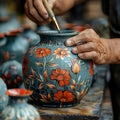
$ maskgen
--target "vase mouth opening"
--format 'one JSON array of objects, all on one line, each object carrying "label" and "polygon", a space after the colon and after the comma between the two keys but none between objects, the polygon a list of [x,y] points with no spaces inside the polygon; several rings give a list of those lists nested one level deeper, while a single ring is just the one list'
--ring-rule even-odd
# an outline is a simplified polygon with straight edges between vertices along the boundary
[{"label": "vase mouth opening", "polygon": [[9,89],[6,91],[6,95],[10,96],[13,97],[11,96],[16,97],[23,97],[30,96],[33,92],[33,91],[26,89],[12,88],[14,89]]},{"label": "vase mouth opening", "polygon": [[61,30],[61,32],[60,32],[56,30],[43,30],[41,31],[36,32],[40,35],[44,35],[53,36],[64,36],[77,35],[79,33],[73,30]]},{"label": "vase mouth opening", "polygon": [[6,36],[15,36],[22,32],[24,30],[21,28],[17,28],[19,29],[10,30],[10,31],[5,33]]}]

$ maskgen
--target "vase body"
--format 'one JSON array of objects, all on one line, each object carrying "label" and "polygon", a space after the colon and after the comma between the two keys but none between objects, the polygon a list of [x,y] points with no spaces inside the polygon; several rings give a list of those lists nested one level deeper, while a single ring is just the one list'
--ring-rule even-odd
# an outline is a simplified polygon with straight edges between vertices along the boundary
[{"label": "vase body", "polygon": [[[26,52],[28,50],[28,46],[29,46],[25,38],[18,36],[15,31],[12,34],[8,35],[5,37],[6,41],[7,42],[3,45],[1,45],[0,50],[0,77],[2,77],[5,82],[6,83],[8,88],[19,87],[22,83],[23,82],[22,79],[22,66],[23,56]],[[0,40],[0,41],[4,41],[2,40],[4,39]]]},{"label": "vase body", "polygon": [[[27,103],[27,98],[28,94],[27,96],[24,94],[28,93],[27,94],[29,93],[28,90],[22,89],[10,89],[6,92],[9,92],[8,96],[10,97],[10,101],[9,103],[2,112],[1,116],[1,120],[40,120],[40,116],[36,108],[33,106]],[[12,94],[11,96],[11,91],[12,92],[15,92],[13,93]]]},{"label": "vase body", "polygon": [[3,80],[2,79],[1,77],[0,80],[0,115],[2,111],[7,105],[8,103],[8,97],[5,93],[7,89],[7,87]]},{"label": "vase body", "polygon": [[56,32],[58,31],[44,31],[39,33],[40,37],[41,38],[40,43],[33,47],[33,46],[29,49],[27,53],[24,57],[23,68],[23,74],[24,83],[26,88],[29,89],[33,90],[33,93],[31,97],[32,97],[35,102],[36,100],[38,104],[47,107],[67,107],[72,106],[78,103],[79,103],[80,99],[86,94],[91,85],[93,77],[94,70],[93,69],[93,65],[91,61],[84,61],[80,59],[77,55],[72,54],[71,49],[73,47],[66,47],[64,43],[67,39],[76,35],[77,35],[77,33],[72,31],[67,30],[69,31],[64,31],[61,33]]}]

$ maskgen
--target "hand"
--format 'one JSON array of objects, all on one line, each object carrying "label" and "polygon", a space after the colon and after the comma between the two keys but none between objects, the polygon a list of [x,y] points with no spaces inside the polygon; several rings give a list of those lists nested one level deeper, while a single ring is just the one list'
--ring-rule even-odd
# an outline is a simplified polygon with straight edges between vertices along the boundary
[{"label": "hand", "polygon": [[[41,25],[51,22],[51,20],[50,16],[49,16],[47,11],[42,1],[43,0],[26,0],[25,7],[25,12],[29,19],[30,19],[36,23],[40,25]],[[85,0],[47,0],[48,2],[48,3],[53,11],[55,15],[61,15],[65,13],[69,10],[75,5],[79,4],[81,2]]]},{"label": "hand", "polygon": [[[43,4],[42,0],[26,0],[25,7],[24,5],[25,9],[25,12],[29,19],[30,19],[36,23],[40,25],[42,25],[50,22],[51,20],[51,18],[50,18],[46,9],[44,5]],[[55,1],[57,0],[47,0],[51,8],[53,8],[54,4],[55,6]]]},{"label": "hand", "polygon": [[66,41],[66,46],[76,46],[74,47],[73,47],[72,51],[74,54],[78,54],[79,57],[84,60],[93,60],[94,63],[99,64],[103,64],[108,63],[110,62],[111,50],[109,46],[110,46],[109,41],[111,40],[107,40],[99,37],[96,32],[92,29],[87,29],[82,32],[81,32],[76,36],[71,38]]}]

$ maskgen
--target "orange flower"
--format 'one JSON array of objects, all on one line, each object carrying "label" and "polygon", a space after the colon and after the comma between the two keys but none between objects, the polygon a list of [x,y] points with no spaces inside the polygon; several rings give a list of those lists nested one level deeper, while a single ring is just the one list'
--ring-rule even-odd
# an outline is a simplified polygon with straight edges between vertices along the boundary
[{"label": "orange flower", "polygon": [[63,49],[61,48],[59,48],[55,50],[54,53],[56,55],[56,59],[58,59],[60,57],[62,59],[64,59],[65,55],[66,57],[70,57],[70,53],[67,48]]},{"label": "orange flower", "polygon": [[74,97],[73,93],[67,90],[63,91],[59,90],[61,91],[59,91],[56,93],[54,93],[54,100],[59,101],[62,103],[69,102],[70,102],[74,101]]},{"label": "orange flower", "polygon": [[38,48],[36,51],[36,57],[39,58],[47,56],[51,54],[51,50],[48,48]]},{"label": "orange flower", "polygon": [[68,70],[63,70],[59,68],[55,69],[57,70],[52,70],[52,72],[51,76],[50,76],[52,80],[58,80],[59,81],[59,85],[62,86],[69,85],[70,84],[69,81],[71,78],[70,74]]}]

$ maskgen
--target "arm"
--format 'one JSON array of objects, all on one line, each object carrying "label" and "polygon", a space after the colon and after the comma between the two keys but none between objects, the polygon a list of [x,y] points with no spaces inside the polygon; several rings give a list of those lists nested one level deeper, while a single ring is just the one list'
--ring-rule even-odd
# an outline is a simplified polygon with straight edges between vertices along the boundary
[{"label": "arm", "polygon": [[109,39],[101,38],[97,35],[93,29],[87,29],[85,30],[78,35],[67,40],[66,43],[67,46],[76,46],[74,47],[73,47],[72,51],[73,53],[78,55],[81,59],[86,60],[86,59],[88,60],[90,59],[94,61],[94,63],[99,64],[107,64],[116,63],[120,63],[120,38]]},{"label": "arm", "polygon": [[[25,7],[25,12],[26,14],[30,19],[38,24],[44,24],[50,22],[51,20],[49,16],[47,11],[44,6],[42,0],[26,0]],[[74,6],[78,4],[81,4],[79,3],[85,0],[47,0],[50,6],[53,10],[56,16],[57,15],[61,15],[68,11],[69,10]]]}]

